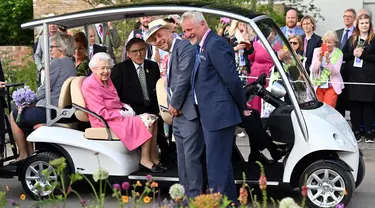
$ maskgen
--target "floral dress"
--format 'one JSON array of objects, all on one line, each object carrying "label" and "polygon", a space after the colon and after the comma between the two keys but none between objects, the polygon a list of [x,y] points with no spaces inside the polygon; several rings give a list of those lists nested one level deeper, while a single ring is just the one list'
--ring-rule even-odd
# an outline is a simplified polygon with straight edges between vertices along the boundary
[{"label": "floral dress", "polygon": [[140,114],[139,116],[142,121],[147,128],[148,129],[150,129],[152,125],[158,118],[157,116],[153,114],[143,113],[144,114]]}]

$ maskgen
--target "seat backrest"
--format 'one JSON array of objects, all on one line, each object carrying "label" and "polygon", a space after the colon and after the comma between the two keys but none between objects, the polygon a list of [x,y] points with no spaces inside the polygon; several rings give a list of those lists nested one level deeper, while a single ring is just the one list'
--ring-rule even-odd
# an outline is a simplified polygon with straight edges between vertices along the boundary
[{"label": "seat backrest", "polygon": [[157,100],[158,100],[160,116],[161,116],[164,122],[170,125],[172,124],[173,117],[169,112],[163,111],[161,107],[159,106],[163,106],[167,108],[168,108],[167,99],[166,82],[166,78],[161,78],[157,81],[156,88]]},{"label": "seat backrest", "polygon": [[[84,76],[78,76],[80,77],[75,77],[72,82],[70,87],[71,93],[71,97],[72,103],[73,103],[82,107],[86,108],[86,104],[82,93],[82,84],[86,77]],[[80,110],[76,110],[75,113],[76,118],[81,121],[84,122],[89,122],[88,114],[87,113]]]},{"label": "seat backrest", "polygon": [[76,77],[70,77],[64,82],[61,88],[58,104],[57,108],[63,109],[72,105],[71,94],[71,90],[70,88],[72,80]]}]

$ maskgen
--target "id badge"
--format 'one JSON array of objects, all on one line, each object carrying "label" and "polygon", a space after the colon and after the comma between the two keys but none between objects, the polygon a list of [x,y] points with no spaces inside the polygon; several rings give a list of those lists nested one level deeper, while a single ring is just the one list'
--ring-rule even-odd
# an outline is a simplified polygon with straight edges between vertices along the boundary
[{"label": "id badge", "polygon": [[363,66],[363,60],[357,57],[356,56],[354,62],[353,66],[355,67],[362,68]]}]

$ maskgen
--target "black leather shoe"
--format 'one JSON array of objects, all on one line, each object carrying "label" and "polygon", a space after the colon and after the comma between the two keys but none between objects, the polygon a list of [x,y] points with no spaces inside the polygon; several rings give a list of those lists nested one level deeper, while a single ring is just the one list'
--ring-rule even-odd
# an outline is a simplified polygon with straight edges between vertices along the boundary
[{"label": "black leather shoe", "polygon": [[248,162],[253,162],[258,161],[262,163],[263,164],[269,164],[274,162],[273,160],[269,160],[266,156],[259,152],[258,153],[254,153],[250,154],[248,158]]},{"label": "black leather shoe", "polygon": [[165,170],[166,172],[169,168],[160,162],[157,164],[155,165],[159,167],[159,168]]},{"label": "black leather shoe", "polygon": [[357,142],[361,142],[361,132],[359,131],[355,131],[354,134],[357,141]]},{"label": "black leather shoe", "polygon": [[158,166],[154,164],[151,169],[147,167],[142,165],[143,164],[139,164],[139,169],[143,171],[150,171],[154,173],[161,173],[166,171],[162,169]]},{"label": "black leather shoe", "polygon": [[290,149],[290,146],[288,145],[277,145],[277,146],[276,150],[272,151],[270,151],[271,157],[276,161],[280,160],[281,158],[287,154]]}]

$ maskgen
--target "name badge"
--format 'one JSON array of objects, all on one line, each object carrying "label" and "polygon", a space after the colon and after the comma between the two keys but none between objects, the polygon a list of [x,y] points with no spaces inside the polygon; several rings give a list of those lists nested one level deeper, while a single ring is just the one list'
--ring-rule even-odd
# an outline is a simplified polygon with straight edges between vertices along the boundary
[{"label": "name badge", "polygon": [[362,68],[363,66],[363,60],[357,57],[356,56],[354,62],[353,66],[358,68]]}]

